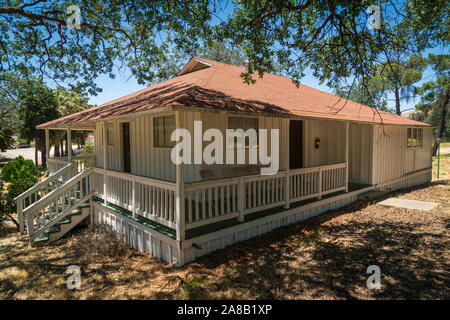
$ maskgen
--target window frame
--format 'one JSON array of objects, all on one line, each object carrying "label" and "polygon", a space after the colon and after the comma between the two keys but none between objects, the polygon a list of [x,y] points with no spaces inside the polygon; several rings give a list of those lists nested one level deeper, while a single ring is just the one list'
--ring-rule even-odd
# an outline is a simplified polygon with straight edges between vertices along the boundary
[{"label": "window frame", "polygon": [[409,149],[418,148],[423,148],[423,128],[411,127],[412,128],[407,128],[407,132],[406,137],[407,135],[407,141],[406,141],[408,150]]},{"label": "window frame", "polygon": [[[153,117],[153,148],[172,148],[176,145],[176,141],[171,141],[170,138],[172,131],[176,129],[175,116],[175,115],[171,114]],[[168,131],[170,127],[166,125],[169,119],[173,119],[173,129],[170,133]],[[160,145],[160,136],[159,136],[162,131],[163,136],[162,141],[164,142]],[[162,128],[159,128],[160,123],[157,123],[161,120],[163,121]]]}]

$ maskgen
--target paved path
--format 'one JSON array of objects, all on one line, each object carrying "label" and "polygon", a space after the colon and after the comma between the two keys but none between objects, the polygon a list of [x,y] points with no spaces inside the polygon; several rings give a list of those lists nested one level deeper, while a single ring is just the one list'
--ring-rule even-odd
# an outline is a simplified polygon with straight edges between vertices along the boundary
[{"label": "paved path", "polygon": [[[0,158],[3,157],[10,159],[13,159],[19,156],[21,156],[34,162],[35,156],[35,148],[22,148],[18,149],[11,149],[7,150],[4,152],[0,152]],[[80,152],[77,148],[77,146],[73,145],[74,154]],[[40,165],[41,163],[41,152],[38,152],[38,159]],[[53,146],[50,151],[50,154],[53,155],[53,148],[54,150]]]},{"label": "paved path", "polygon": [[440,153],[442,154],[446,153],[450,153],[450,147],[441,147],[440,149]]}]

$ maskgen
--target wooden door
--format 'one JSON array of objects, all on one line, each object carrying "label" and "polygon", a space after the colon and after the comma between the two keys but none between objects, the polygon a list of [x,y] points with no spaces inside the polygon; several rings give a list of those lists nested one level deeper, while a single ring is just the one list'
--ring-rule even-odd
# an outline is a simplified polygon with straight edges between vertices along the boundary
[{"label": "wooden door", "polygon": [[290,169],[295,169],[303,167],[303,122],[300,120],[290,120],[289,141],[289,152],[290,160],[289,158]]},{"label": "wooden door", "polygon": [[122,136],[123,156],[123,168],[124,172],[126,172],[130,173],[131,171],[131,159],[130,154],[131,156],[130,149],[130,133],[129,124],[128,122],[124,122],[123,124],[122,122]]}]

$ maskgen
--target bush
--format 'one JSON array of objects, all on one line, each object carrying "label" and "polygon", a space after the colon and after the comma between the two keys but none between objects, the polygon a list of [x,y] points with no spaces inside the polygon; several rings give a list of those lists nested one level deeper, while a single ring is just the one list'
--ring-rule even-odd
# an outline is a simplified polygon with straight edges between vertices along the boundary
[{"label": "bush", "polygon": [[3,181],[8,182],[6,195],[2,197],[0,205],[0,220],[4,220],[7,215],[17,224],[15,220],[11,218],[10,214],[16,211],[16,203],[13,199],[35,185],[39,180],[42,175],[38,167],[34,165],[33,161],[24,159],[24,158],[20,156],[9,162],[3,167],[1,176]]},{"label": "bush", "polygon": [[108,225],[101,224],[94,227],[90,227],[74,235],[69,241],[68,245],[71,251],[84,262],[91,263],[105,261],[105,259],[117,258],[125,255],[128,251],[125,243],[119,238],[119,234],[113,231]]}]

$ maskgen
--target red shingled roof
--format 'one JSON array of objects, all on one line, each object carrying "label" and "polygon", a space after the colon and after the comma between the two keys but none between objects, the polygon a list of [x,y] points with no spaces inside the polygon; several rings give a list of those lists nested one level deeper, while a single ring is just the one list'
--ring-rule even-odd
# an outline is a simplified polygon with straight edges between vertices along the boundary
[{"label": "red shingled roof", "polygon": [[244,84],[240,75],[243,71],[242,67],[222,63],[201,58],[192,58],[178,76],[153,86],[93,108],[86,110],[39,125],[38,128],[49,128],[57,126],[86,122],[168,106],[195,107],[224,110],[257,113],[263,113],[356,121],[361,122],[416,126],[430,126],[428,124],[374,109],[301,84],[298,88],[289,78],[270,74],[266,74],[253,85]]}]

